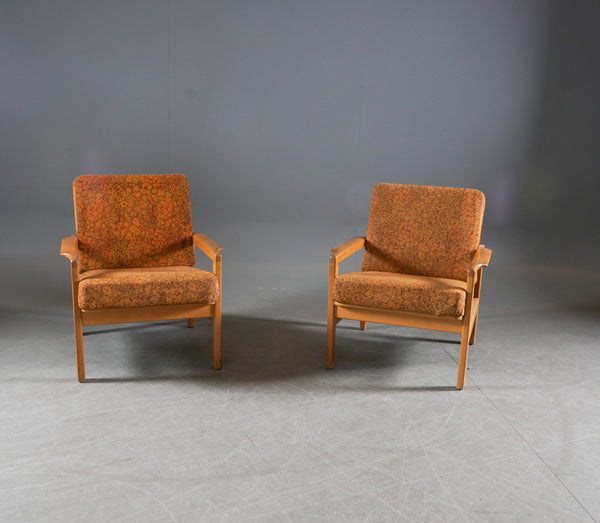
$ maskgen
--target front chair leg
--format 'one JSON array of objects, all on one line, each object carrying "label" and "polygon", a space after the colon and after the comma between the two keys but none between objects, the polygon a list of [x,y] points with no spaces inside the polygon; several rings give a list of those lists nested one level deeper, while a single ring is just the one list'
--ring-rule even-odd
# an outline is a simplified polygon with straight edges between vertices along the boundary
[{"label": "front chair leg", "polygon": [[465,379],[470,341],[474,336],[474,331],[476,324],[476,316],[469,320],[469,316],[471,311],[471,303],[468,301],[466,317],[462,327],[460,350],[456,388],[460,390],[463,388]]},{"label": "front chair leg", "polygon": [[461,338],[460,353],[459,357],[458,370],[456,389],[463,390],[466,371],[469,345],[468,343],[469,339],[469,333],[463,331]]},{"label": "front chair leg", "polygon": [[[456,388],[460,390],[463,388],[467,368],[467,364],[469,345],[473,344],[475,337],[475,331],[477,323],[477,313],[471,320],[465,319],[462,329],[460,351],[458,369],[457,383]],[[471,308],[469,302],[467,309],[470,314]]]},{"label": "front chair leg", "polygon": [[367,322],[365,321],[360,321],[360,330],[366,330],[367,326]]}]

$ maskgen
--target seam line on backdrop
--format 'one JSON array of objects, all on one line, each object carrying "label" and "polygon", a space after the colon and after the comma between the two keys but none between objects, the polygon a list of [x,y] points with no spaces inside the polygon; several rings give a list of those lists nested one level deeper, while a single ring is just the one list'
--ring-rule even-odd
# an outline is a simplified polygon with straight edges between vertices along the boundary
[{"label": "seam line on backdrop", "polygon": [[355,189],[354,207],[353,211],[354,217],[354,237],[358,235],[357,226],[358,228],[358,212],[360,193],[359,188],[360,184],[361,166],[361,147],[362,135],[361,135],[363,116],[364,96],[365,61],[364,56],[364,36],[365,32],[363,27],[361,31],[360,44],[360,72],[359,95],[359,117],[357,133],[357,137],[355,177],[356,182]]},{"label": "seam line on backdrop", "polygon": [[171,173],[171,0],[168,0],[167,5],[168,14],[167,21],[167,171]]}]

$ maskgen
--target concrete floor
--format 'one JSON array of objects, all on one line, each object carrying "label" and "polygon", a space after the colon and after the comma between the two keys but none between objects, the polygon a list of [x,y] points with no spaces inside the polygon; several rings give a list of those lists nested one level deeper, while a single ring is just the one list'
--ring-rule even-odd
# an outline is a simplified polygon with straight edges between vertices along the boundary
[{"label": "concrete floor", "polygon": [[429,521],[600,521],[600,274],[594,261],[535,263],[523,244],[499,236],[486,242],[494,251],[491,268],[486,270],[477,342],[471,349],[465,390],[454,389],[459,336],[371,324],[363,333],[353,321],[338,326],[337,365],[334,371],[324,371],[326,285],[329,248],[351,235],[320,234],[312,244],[308,233],[282,234],[268,256],[261,254],[263,245],[244,251],[253,242],[226,232],[218,240],[224,244],[224,366],[220,372],[210,369],[210,323],[199,319],[192,330],[183,322],[87,327],[85,338],[88,383],[78,384],[76,377],[67,263],[56,256],[0,258],[4,288],[0,305],[0,521],[112,521]]}]

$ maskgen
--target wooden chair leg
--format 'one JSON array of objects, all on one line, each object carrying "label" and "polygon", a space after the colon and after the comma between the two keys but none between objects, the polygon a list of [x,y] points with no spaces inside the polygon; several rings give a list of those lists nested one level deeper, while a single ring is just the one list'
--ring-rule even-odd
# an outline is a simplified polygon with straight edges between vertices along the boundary
[{"label": "wooden chair leg", "polygon": [[195,324],[195,320],[194,318],[190,318],[189,320],[188,318],[188,327],[190,328],[194,328]]},{"label": "wooden chair leg", "polygon": [[326,369],[333,369],[335,362],[335,341],[336,321],[333,301],[329,299],[328,306],[327,335],[326,346]]},{"label": "wooden chair leg", "polygon": [[367,326],[367,322],[365,321],[360,321],[360,330],[366,330]]},{"label": "wooden chair leg", "polygon": [[463,333],[461,339],[460,351],[458,367],[458,372],[457,379],[456,388],[460,390],[463,389],[464,385],[467,363],[468,353],[468,346],[469,348],[468,340],[469,338],[468,333]]},{"label": "wooden chair leg", "polygon": [[466,374],[469,345],[469,342],[474,324],[474,320],[465,319],[462,329],[459,360],[458,365],[458,371],[456,388],[460,390],[463,388]]},{"label": "wooden chair leg", "polygon": [[469,339],[469,345],[473,345],[475,343],[477,326],[478,315],[477,313],[474,320],[473,325]]},{"label": "wooden chair leg", "polygon": [[79,310],[74,310],[74,328],[76,351],[76,356],[78,380],[80,382],[85,382],[86,377],[85,372],[84,350],[83,339],[83,331],[82,327],[81,314]]},{"label": "wooden chair leg", "polygon": [[220,307],[218,307],[218,311],[214,314],[216,315],[212,318],[213,328],[213,369],[217,370],[221,369],[222,363],[222,320]]}]

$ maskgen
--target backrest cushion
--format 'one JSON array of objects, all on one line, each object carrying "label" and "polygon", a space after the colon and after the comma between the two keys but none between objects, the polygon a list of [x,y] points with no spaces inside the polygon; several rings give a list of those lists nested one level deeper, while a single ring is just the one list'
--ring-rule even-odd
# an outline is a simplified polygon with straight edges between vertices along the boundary
[{"label": "backrest cushion", "polygon": [[80,253],[80,272],[99,269],[159,267],[164,266],[194,266],[195,260],[192,239],[192,226],[188,184],[185,176],[178,174],[161,175],[87,175],[78,177],[73,184],[76,230]]},{"label": "backrest cushion", "polygon": [[485,201],[483,193],[476,190],[468,189],[391,184],[379,184],[374,187],[361,271],[381,271],[447,278],[466,281],[471,259],[479,244]]}]

